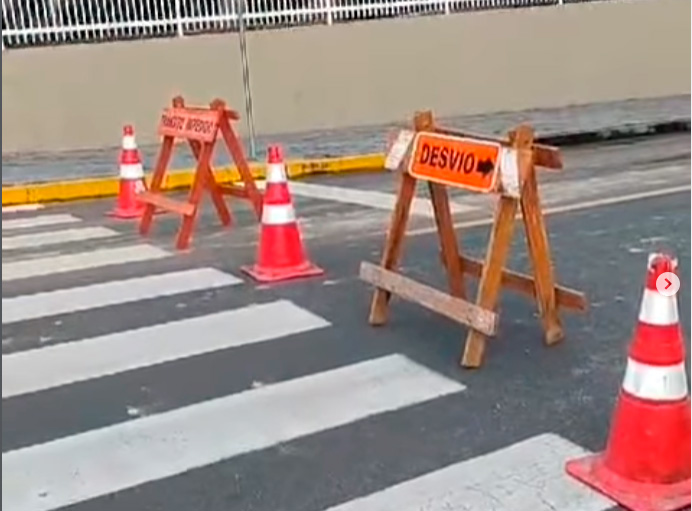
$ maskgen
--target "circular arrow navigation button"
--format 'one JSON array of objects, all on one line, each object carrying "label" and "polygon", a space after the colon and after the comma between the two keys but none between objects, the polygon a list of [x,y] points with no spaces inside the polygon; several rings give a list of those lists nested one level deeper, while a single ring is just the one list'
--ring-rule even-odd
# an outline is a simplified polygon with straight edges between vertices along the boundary
[{"label": "circular arrow navigation button", "polygon": [[671,272],[665,272],[660,274],[656,281],[656,286],[659,293],[665,296],[671,296],[675,295],[678,291],[680,287],[680,281],[677,275]]}]

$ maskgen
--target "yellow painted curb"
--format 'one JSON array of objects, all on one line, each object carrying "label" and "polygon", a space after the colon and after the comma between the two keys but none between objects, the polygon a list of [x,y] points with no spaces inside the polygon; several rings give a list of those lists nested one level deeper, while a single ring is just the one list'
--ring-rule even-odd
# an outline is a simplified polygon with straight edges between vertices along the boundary
[{"label": "yellow painted curb", "polygon": [[[110,177],[12,185],[2,187],[2,207],[36,203],[61,202],[116,196],[118,192],[119,180],[117,176]],[[324,173],[335,174],[363,171],[384,171],[385,154],[370,154],[349,157],[290,161],[286,164],[288,176],[293,179]],[[195,169],[168,172],[164,187],[166,191],[185,189],[191,186]],[[216,169],[217,180],[225,184],[240,182],[240,177],[237,168],[234,166]],[[265,179],[265,165],[255,163],[251,168],[254,179]]]}]

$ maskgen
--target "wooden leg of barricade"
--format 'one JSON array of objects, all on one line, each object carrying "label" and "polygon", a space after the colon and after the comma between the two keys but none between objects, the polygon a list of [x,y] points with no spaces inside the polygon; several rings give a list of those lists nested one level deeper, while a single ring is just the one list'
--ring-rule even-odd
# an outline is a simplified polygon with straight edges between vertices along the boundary
[{"label": "wooden leg of barricade", "polygon": [[466,297],[462,264],[462,260],[459,253],[459,245],[457,241],[452,219],[447,191],[444,186],[433,182],[429,182],[429,188],[434,211],[435,220],[438,227],[440,247],[444,264],[447,270],[450,293],[454,296],[460,298]]},{"label": "wooden leg of barricade", "polygon": [[[520,199],[502,195],[499,199],[494,223],[490,236],[486,258],[479,284],[477,304],[482,307],[494,312],[501,288],[503,271],[510,248],[516,216],[519,207]],[[510,144],[517,152],[517,164],[520,180],[525,178],[533,168],[533,155],[530,149],[533,144],[533,130],[527,126],[520,126],[516,131],[510,134]],[[476,330],[469,330],[461,362],[464,367],[473,368],[478,367],[482,364],[485,351],[486,337],[480,332]]]},{"label": "wooden leg of barricade", "polygon": [[521,202],[523,221],[525,226],[527,245],[533,270],[537,304],[544,330],[546,344],[552,345],[564,339],[564,331],[560,320],[556,301],[555,284],[545,223],[540,204],[535,171],[531,167],[531,172],[527,175]]},{"label": "wooden leg of barricade", "polygon": [[188,249],[192,232],[197,216],[200,202],[204,189],[208,186],[210,171],[208,164],[212,150],[212,144],[208,143],[204,143],[199,154],[200,156],[192,185],[188,197],[188,205],[191,206],[188,211],[182,212],[183,217],[176,241],[176,248],[180,250]]},{"label": "wooden leg of barricade", "polygon": [[[416,187],[416,179],[403,172],[400,176],[399,190],[388,233],[381,261],[381,268],[388,270],[395,270],[400,257],[411,206]],[[388,317],[389,301],[392,293],[378,287],[374,292],[371,304],[369,320],[370,324],[377,326],[385,324]]]},{"label": "wooden leg of barricade", "polygon": [[220,127],[222,135],[240,174],[244,183],[244,194],[250,201],[258,221],[261,220],[263,205],[263,197],[256,185],[242,147],[238,142],[238,137],[230,124],[225,124]]},{"label": "wooden leg of barricade", "polygon": [[[205,174],[205,181],[213,202],[223,226],[229,226],[232,222],[231,214],[225,202],[219,186],[214,176],[212,169],[207,165],[203,171]],[[201,142],[190,139],[189,144],[195,158],[198,162],[201,161],[202,153]]]},{"label": "wooden leg of barricade", "polygon": [[[499,201],[494,224],[490,236],[486,258],[479,284],[477,306],[494,312],[499,294],[503,270],[510,248],[518,205],[518,199],[501,196]],[[465,367],[472,368],[479,367],[482,363],[485,350],[486,337],[481,332],[472,329],[468,332],[461,363]]]},{"label": "wooden leg of barricade", "polygon": [[[159,193],[162,187],[165,173],[172,155],[175,140],[171,137],[164,137],[152,178],[149,189],[150,193]],[[141,235],[148,235],[150,231],[156,207],[153,203],[145,203],[145,209],[140,223],[139,230]]]}]

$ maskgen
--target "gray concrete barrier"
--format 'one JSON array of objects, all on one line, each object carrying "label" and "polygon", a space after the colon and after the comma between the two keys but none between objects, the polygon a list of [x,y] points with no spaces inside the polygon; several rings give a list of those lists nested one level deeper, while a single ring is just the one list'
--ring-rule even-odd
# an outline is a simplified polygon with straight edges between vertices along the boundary
[{"label": "gray concrete barrier", "polygon": [[[622,99],[690,94],[690,0],[626,0],[620,1],[415,18],[248,33],[257,132],[262,135],[406,121],[415,109],[432,109],[440,116],[465,115],[497,111],[556,107]],[[174,39],[7,51],[2,57],[3,121],[2,153],[60,151],[118,145],[122,123],[135,123],[140,144],[156,142],[155,126],[161,109],[177,93],[191,101],[204,103],[219,95],[242,113],[243,98],[237,36],[231,34]]]}]

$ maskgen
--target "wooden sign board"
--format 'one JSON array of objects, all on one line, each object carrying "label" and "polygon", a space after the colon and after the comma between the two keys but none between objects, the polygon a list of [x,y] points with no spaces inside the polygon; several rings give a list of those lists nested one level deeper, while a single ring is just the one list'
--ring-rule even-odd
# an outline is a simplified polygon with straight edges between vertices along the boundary
[{"label": "wooden sign board", "polygon": [[486,193],[495,192],[502,147],[500,143],[463,137],[457,137],[428,132],[418,132],[415,137],[413,143],[412,155],[409,161],[408,173],[416,178],[449,186],[467,189],[473,191]]},{"label": "wooden sign board", "polygon": [[218,111],[186,108],[179,108],[174,107],[165,109],[161,116],[158,128],[158,134],[162,136],[171,136],[175,138],[190,140],[196,140],[202,142],[213,142],[216,138],[220,120]]}]

